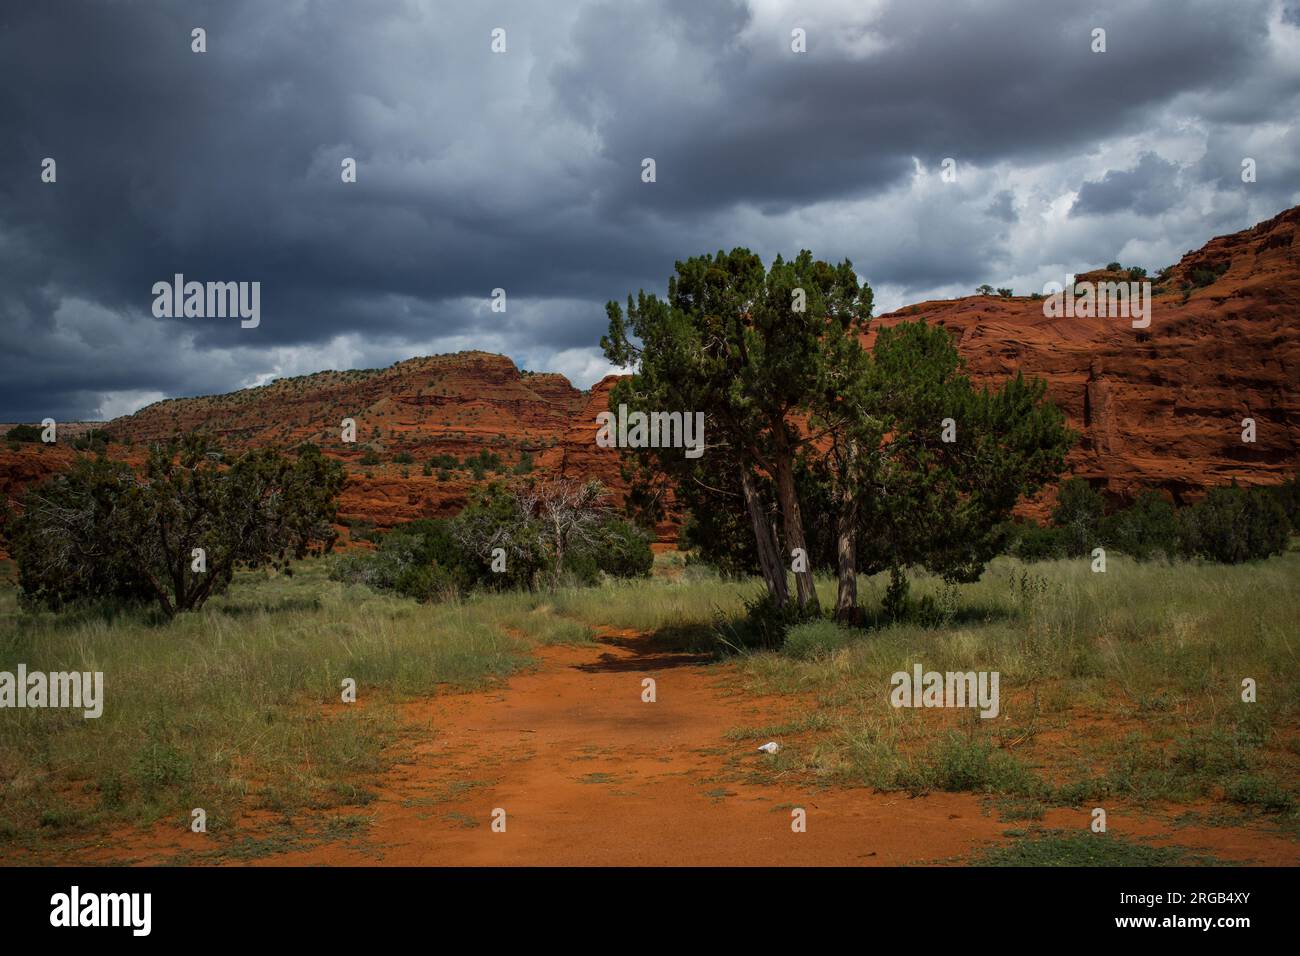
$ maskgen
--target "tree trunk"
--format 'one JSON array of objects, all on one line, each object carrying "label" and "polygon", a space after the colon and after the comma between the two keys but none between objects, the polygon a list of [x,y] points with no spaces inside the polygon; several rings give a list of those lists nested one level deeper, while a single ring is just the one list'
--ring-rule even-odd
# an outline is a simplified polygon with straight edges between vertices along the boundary
[{"label": "tree trunk", "polygon": [[801,550],[805,556],[805,570],[795,572],[798,603],[800,607],[818,611],[819,605],[802,525],[802,520],[794,485],[792,456],[784,449],[779,449],[776,460],[778,493],[782,512],[786,543],[792,554],[796,550]]},{"label": "tree trunk", "polygon": [[563,534],[557,521],[555,528],[555,535],[556,549],[553,582],[553,587],[559,588],[561,579],[566,542],[565,539],[567,535]]},{"label": "tree trunk", "polygon": [[844,623],[855,623],[857,618],[856,545],[856,527],[857,501],[851,481],[856,455],[856,445],[849,441],[839,480],[836,522],[837,544],[838,588],[835,612],[836,619]]},{"label": "tree trunk", "polygon": [[789,600],[784,566],[781,562],[772,536],[764,516],[752,473],[748,466],[742,466],[742,490],[754,533],[760,566],[770,594],[779,608],[786,606]]}]

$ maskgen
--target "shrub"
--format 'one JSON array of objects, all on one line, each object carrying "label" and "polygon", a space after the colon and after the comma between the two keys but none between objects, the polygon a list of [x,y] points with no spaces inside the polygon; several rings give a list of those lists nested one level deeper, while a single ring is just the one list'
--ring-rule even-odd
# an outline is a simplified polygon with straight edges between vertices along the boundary
[{"label": "shrub", "polygon": [[1292,478],[1285,482],[1270,489],[1285,513],[1292,532],[1300,535],[1300,476]]},{"label": "shrub", "polygon": [[648,534],[631,522],[618,518],[610,518],[605,521],[596,533],[596,539],[592,557],[599,570],[616,578],[635,578],[649,576],[654,559]]},{"label": "shrub", "polygon": [[1006,530],[1007,540],[1006,551],[1026,562],[1057,559],[1065,556],[1068,548],[1064,529],[1052,526],[1043,526],[1033,522],[1017,522],[1009,525]]},{"label": "shrub", "polygon": [[[331,578],[428,601],[474,588],[501,589],[534,587],[542,570],[550,566],[555,583],[595,584],[603,573],[618,577],[646,576],[654,562],[647,534],[628,522],[592,508],[590,516],[574,515],[562,547],[563,557],[556,566],[555,526],[533,509],[539,501],[528,488],[507,488],[495,483],[481,493],[454,520],[418,520],[396,528],[382,537],[375,552],[344,556],[331,570]],[[539,500],[549,500],[544,489]],[[498,561],[504,551],[504,568]]]},{"label": "shrub", "polygon": [[737,618],[729,618],[720,614],[716,616],[713,629],[715,641],[733,651],[749,649],[776,649],[781,647],[789,631],[798,624],[816,617],[816,612],[809,611],[792,602],[782,606],[777,604],[770,593],[763,591],[758,597],[744,600],[745,613]]},{"label": "shrub", "polygon": [[5,434],[6,439],[12,442],[35,443],[41,442],[42,429],[38,426],[29,424],[19,424],[8,430]]},{"label": "shrub", "polygon": [[1199,288],[1210,285],[1228,270],[1230,263],[1224,262],[1210,267],[1193,269],[1190,274],[1191,283],[1194,287]]},{"label": "shrub", "polygon": [[483,450],[477,454],[466,458],[464,462],[464,467],[469,468],[477,480],[482,480],[487,472],[502,474],[506,471],[504,462],[497,453]]},{"label": "shrub", "polygon": [[1056,505],[1051,517],[1053,525],[1062,530],[1062,540],[1067,556],[1081,556],[1089,554],[1099,541],[1101,521],[1104,515],[1104,499],[1085,479],[1071,478],[1061,484]]},{"label": "shrub", "polygon": [[952,731],[938,746],[934,754],[933,783],[936,788],[951,792],[987,792],[1029,795],[1041,792],[1044,786],[1013,755],[1003,750],[995,750],[990,742],[978,739],[970,739]]},{"label": "shrub", "polygon": [[454,539],[448,521],[421,519],[398,527],[380,538],[378,548],[373,552],[347,555],[336,562],[329,575],[333,580],[364,584],[377,590],[394,592],[422,602],[437,600],[467,588],[473,577],[470,561]]},{"label": "shrub", "polygon": [[[143,474],[138,477],[126,464],[79,457],[70,470],[28,491],[22,500],[21,516],[5,523],[4,532],[19,567],[19,580],[25,601],[56,609],[80,601],[106,598],[155,602],[166,616],[201,607],[208,598],[227,589],[236,567],[288,567],[288,560],[331,548],[337,496],[344,480],[341,466],[313,451],[289,460],[268,449],[247,453],[225,467],[206,439],[192,434],[179,446],[153,447]],[[204,567],[193,566],[200,548]]]},{"label": "shrub", "polygon": [[1105,266],[1107,272],[1116,272],[1121,271],[1122,267],[1120,261],[1112,261]]},{"label": "shrub", "polygon": [[72,443],[73,448],[77,450],[99,453],[107,451],[107,437],[103,431],[95,429],[90,429],[85,433],[75,438]]},{"label": "shrub", "polygon": [[1146,560],[1159,557],[1172,558],[1183,553],[1185,549],[1182,530],[1174,507],[1155,491],[1145,489],[1130,506],[1101,521],[1100,538],[1107,547],[1112,547],[1139,560]]},{"label": "shrub", "polygon": [[783,653],[799,659],[811,659],[827,655],[849,644],[853,640],[854,632],[830,620],[820,619],[798,624],[790,628],[786,635]]},{"label": "shrub", "polygon": [[1261,559],[1286,550],[1289,527],[1285,511],[1274,492],[1265,488],[1242,489],[1234,485],[1212,489],[1204,499],[1182,513],[1183,531],[1188,549],[1193,553],[1211,560],[1232,564]]},{"label": "shrub", "polygon": [[1296,809],[1295,798],[1285,789],[1272,780],[1255,775],[1246,774],[1233,780],[1225,787],[1225,795],[1231,802],[1255,808],[1266,813],[1290,814]]},{"label": "shrub", "polygon": [[907,612],[908,605],[909,583],[905,574],[901,569],[895,566],[890,568],[890,580],[883,597],[881,611],[883,618],[887,621],[894,621],[903,619]]}]

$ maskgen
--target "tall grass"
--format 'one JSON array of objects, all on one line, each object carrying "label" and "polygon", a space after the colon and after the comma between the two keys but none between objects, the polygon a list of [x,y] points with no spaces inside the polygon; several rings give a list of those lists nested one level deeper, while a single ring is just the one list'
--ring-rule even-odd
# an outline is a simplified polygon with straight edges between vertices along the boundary
[{"label": "tall grass", "polygon": [[[889,789],[958,789],[1033,796],[1068,803],[1114,796],[1141,801],[1218,799],[1253,809],[1295,815],[1300,752],[1297,719],[1300,706],[1300,553],[1292,552],[1259,564],[1231,566],[1187,562],[1143,564],[1112,555],[1106,573],[1093,573],[1087,560],[1025,564],[1006,557],[993,562],[979,582],[952,590],[924,574],[913,581],[913,599],[925,601],[928,613],[897,623],[839,635],[804,634],[791,650],[826,644],[824,653],[754,653],[740,663],[745,686],[755,693],[810,693],[840,716],[835,734],[806,755],[803,770]],[[1002,713],[991,721],[945,710],[895,709],[889,704],[890,676],[918,664],[935,671],[999,671],[1001,678]],[[882,596],[886,577],[862,581],[867,601]],[[1248,677],[1258,684],[1258,702],[1242,702],[1242,681]]]},{"label": "tall grass", "polygon": [[[229,595],[213,600],[202,611],[159,624],[146,611],[97,616],[22,613],[11,588],[0,589],[0,669],[101,671],[104,675],[104,716],[87,720],[80,711],[24,709],[0,711],[0,838],[105,821],[148,822],[163,815],[186,820],[192,806],[207,810],[210,829],[219,829],[241,808],[289,809],[366,801],[363,779],[387,765],[382,753],[401,729],[391,705],[397,699],[480,685],[528,665],[530,643],[586,637],[582,626],[548,619],[531,632],[523,598],[426,606],[330,582],[319,565],[307,562],[294,577],[242,575]],[[350,706],[341,701],[343,679],[356,680],[358,703]]]}]

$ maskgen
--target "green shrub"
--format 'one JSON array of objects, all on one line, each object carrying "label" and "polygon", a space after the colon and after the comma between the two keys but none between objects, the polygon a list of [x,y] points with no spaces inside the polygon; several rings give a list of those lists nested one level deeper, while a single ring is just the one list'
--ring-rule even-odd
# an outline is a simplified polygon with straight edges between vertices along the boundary
[{"label": "green shrub", "polygon": [[854,632],[841,626],[830,620],[820,619],[798,624],[790,628],[786,635],[783,653],[799,659],[810,659],[825,656],[851,643],[854,638]]},{"label": "green shrub", "polygon": [[1174,507],[1155,491],[1144,490],[1131,506],[1103,519],[1100,528],[1100,538],[1106,547],[1113,548],[1140,560],[1156,558],[1173,558],[1185,552],[1184,536]]},{"label": "green shrub", "polygon": [[1067,556],[1087,556],[1099,542],[1101,522],[1104,516],[1104,497],[1082,478],[1071,478],[1061,484],[1056,505],[1051,517],[1053,525],[1062,530],[1062,540]]},{"label": "green shrub", "polygon": [[89,451],[97,453],[105,452],[107,448],[107,437],[102,430],[90,429],[85,433],[75,438],[72,443],[74,449],[82,451]]},{"label": "green shrub", "polygon": [[910,586],[904,571],[897,567],[890,568],[890,580],[882,599],[881,614],[886,621],[894,621],[901,620],[907,615]]},{"label": "green shrub", "polygon": [[[155,445],[139,474],[129,466],[102,458],[78,457],[71,469],[25,491],[20,515],[2,526],[7,545],[17,562],[24,601],[55,610],[84,601],[153,602],[168,619],[180,611],[195,610],[227,588],[237,567],[287,569],[291,560],[330,549],[335,538],[336,497],[344,482],[343,467],[313,451],[288,459],[270,448],[247,453],[225,466],[206,437],[194,434],[178,446]],[[196,569],[193,556],[201,550],[204,564]]]},{"label": "green shrub", "polygon": [[1027,562],[1058,559],[1064,557],[1068,549],[1064,529],[1053,526],[1043,526],[1033,522],[1015,522],[1008,525],[1005,532],[1007,537],[1006,552]]},{"label": "green shrub", "polygon": [[1184,537],[1191,552],[1202,557],[1223,563],[1233,564],[1260,559],[1285,551],[1288,539],[1289,525],[1284,508],[1273,491],[1264,488],[1242,489],[1234,485],[1212,489],[1206,497],[1181,515]]},{"label": "green shrub", "polygon": [[734,652],[749,649],[776,649],[782,646],[789,631],[796,625],[816,617],[816,612],[800,607],[795,601],[779,607],[768,592],[762,591],[758,597],[744,600],[744,614],[734,618],[720,614],[715,617],[713,632],[715,641]]},{"label": "green shrub", "polygon": [[1266,813],[1291,813],[1297,808],[1294,797],[1274,781],[1257,775],[1247,774],[1232,780],[1225,789],[1225,795],[1231,802],[1254,808]]},{"label": "green shrub", "polygon": [[463,465],[472,472],[477,480],[482,480],[486,473],[504,474],[507,470],[503,461],[497,453],[483,450],[477,454],[466,458]]},{"label": "green shrub", "polygon": [[362,584],[381,591],[391,591],[424,602],[441,599],[453,593],[467,589],[473,578],[470,561],[455,540],[448,521],[421,519],[398,527],[380,538],[378,547],[374,552],[350,554],[338,560],[330,571],[331,580]]},{"label": "green shrub", "polygon": [[977,739],[970,739],[954,732],[949,734],[937,749],[933,771],[935,788],[955,792],[978,791],[1026,795],[1041,791],[1043,787],[1022,763],[1004,750],[995,750],[989,742]]},{"label": "green shrub", "polygon": [[1191,282],[1194,287],[1199,288],[1207,286],[1211,284],[1228,270],[1229,262],[1224,262],[1210,267],[1193,269],[1190,274]]},{"label": "green shrub", "polygon": [[612,518],[605,521],[597,533],[595,546],[592,553],[593,560],[599,570],[613,577],[626,579],[649,576],[654,559],[648,534],[631,522],[618,518]]},{"label": "green shrub", "polygon": [[1292,532],[1300,535],[1300,476],[1296,476],[1277,486],[1272,486],[1270,490],[1282,508],[1287,517]]},{"label": "green shrub", "polygon": [[41,442],[42,429],[38,425],[24,424],[19,424],[8,430],[5,434],[5,438],[12,442],[35,443]]}]

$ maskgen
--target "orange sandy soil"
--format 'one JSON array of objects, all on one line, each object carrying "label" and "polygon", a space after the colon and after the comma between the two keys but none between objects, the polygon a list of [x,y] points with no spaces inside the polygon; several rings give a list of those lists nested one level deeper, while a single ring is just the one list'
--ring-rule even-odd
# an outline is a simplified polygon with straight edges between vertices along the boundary
[{"label": "orange sandy soil", "polygon": [[[834,786],[767,771],[756,741],[727,739],[728,729],[779,724],[804,700],[740,695],[731,666],[655,646],[647,635],[606,631],[593,646],[543,648],[539,667],[486,691],[437,697],[404,706],[418,744],[387,774],[372,784],[379,797],[366,807],[334,809],[322,819],[357,813],[371,822],[354,835],[316,843],[258,856],[250,862],[260,865],[850,865],[959,864],[982,847],[1010,841],[1005,832],[1027,824],[1002,820],[986,799],[970,794],[935,793],[921,797]],[[1110,834],[1177,845],[1230,862],[1295,866],[1300,860],[1295,840],[1266,826],[1173,826],[1172,819],[1192,808],[1180,806],[1161,811],[1113,809],[1108,820]],[[64,862],[164,864],[170,861],[241,863],[218,852],[225,841],[160,826],[150,831],[126,830],[63,857]],[[1056,809],[1032,826],[1086,830],[1091,819],[1086,809]],[[245,815],[236,836],[255,838],[274,825],[275,813]],[[792,833],[790,809],[797,805],[807,812],[807,832]],[[642,703],[642,678],[657,682],[657,702]],[[507,811],[506,833],[492,832],[493,808]]]}]

